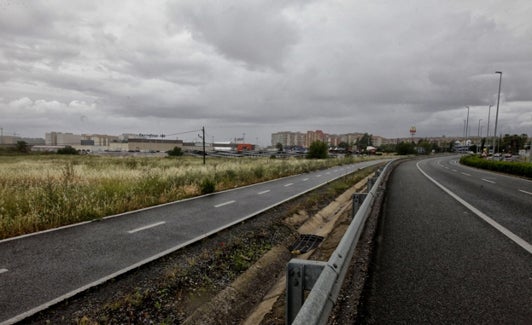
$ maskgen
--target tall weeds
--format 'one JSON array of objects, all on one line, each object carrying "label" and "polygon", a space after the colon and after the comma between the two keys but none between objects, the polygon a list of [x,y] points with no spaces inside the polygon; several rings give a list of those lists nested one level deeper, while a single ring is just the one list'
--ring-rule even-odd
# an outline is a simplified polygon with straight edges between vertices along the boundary
[{"label": "tall weeds", "polygon": [[345,159],[312,160],[296,159],[209,159],[207,165],[202,165],[201,160],[185,157],[177,159],[155,158],[126,158],[89,156],[59,157],[53,156],[0,157],[0,239],[6,238],[83,221],[97,219],[110,215],[208,193],[214,190],[218,191],[295,174],[303,173],[336,165],[355,162],[353,158]]}]

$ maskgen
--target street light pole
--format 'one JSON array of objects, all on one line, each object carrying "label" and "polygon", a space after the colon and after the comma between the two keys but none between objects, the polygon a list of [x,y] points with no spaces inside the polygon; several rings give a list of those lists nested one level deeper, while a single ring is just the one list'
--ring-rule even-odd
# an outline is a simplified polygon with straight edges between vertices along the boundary
[{"label": "street light pole", "polygon": [[477,154],[479,150],[479,146],[481,145],[481,139],[480,124],[482,120],[483,119],[479,119],[477,133],[477,137],[479,138],[478,140],[479,142],[476,148],[476,152]]},{"label": "street light pole", "polygon": [[497,106],[496,113],[496,117],[494,131],[494,145],[493,143],[494,152],[495,154],[495,143],[497,136],[498,117],[499,111],[500,96],[502,80],[502,72],[500,71],[496,71],[495,73],[500,75],[498,93]]},{"label": "street light pole", "polygon": [[494,106],[490,104],[489,107],[488,117],[487,126],[487,131],[486,138],[488,142],[489,140],[489,129],[490,123],[491,107]]},{"label": "street light pole", "polygon": [[468,106],[464,106],[467,108],[468,112],[467,111],[466,127],[465,138],[466,138],[465,140],[467,144],[468,133],[469,129],[468,122],[469,124],[469,117],[470,107]]}]

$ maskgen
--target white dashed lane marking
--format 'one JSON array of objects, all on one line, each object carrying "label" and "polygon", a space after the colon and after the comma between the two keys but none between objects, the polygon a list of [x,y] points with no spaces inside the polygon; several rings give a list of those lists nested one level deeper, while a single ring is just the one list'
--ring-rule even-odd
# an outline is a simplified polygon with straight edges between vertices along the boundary
[{"label": "white dashed lane marking", "polygon": [[215,205],[213,206],[216,208],[217,208],[227,205],[232,204],[236,202],[235,200],[230,200],[232,201],[229,201]]},{"label": "white dashed lane marking", "polygon": [[482,178],[481,180],[489,183],[494,184],[497,182],[486,179]]},{"label": "white dashed lane marking", "polygon": [[265,190],[257,193],[259,194],[257,195],[260,195],[270,192],[270,190]]},{"label": "white dashed lane marking", "polygon": [[293,183],[287,183],[289,184],[285,184],[284,187],[288,187],[293,185]]},{"label": "white dashed lane marking", "polygon": [[523,190],[518,190],[521,192],[527,194],[532,195],[532,192],[530,192]]},{"label": "white dashed lane marking", "polygon": [[8,269],[3,268],[1,269],[0,270],[0,274],[8,272]]},{"label": "white dashed lane marking", "polygon": [[138,228],[129,231],[127,232],[131,234],[134,233],[148,229],[153,228],[164,224],[167,222],[162,221],[160,222],[148,225]]}]

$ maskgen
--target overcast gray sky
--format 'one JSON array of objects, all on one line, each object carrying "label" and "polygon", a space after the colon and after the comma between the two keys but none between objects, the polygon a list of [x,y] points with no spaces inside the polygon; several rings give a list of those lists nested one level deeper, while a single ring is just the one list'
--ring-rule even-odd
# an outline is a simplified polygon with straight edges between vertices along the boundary
[{"label": "overcast gray sky", "polygon": [[[281,131],[303,131],[320,129],[328,133],[366,132],[391,138],[408,137],[411,125],[417,127],[417,136],[462,136],[467,112],[466,105],[470,106],[469,133],[476,135],[480,126],[486,134],[489,108],[492,103],[490,129],[493,133],[499,78],[495,71],[503,71],[498,133],[532,133],[532,1],[448,0],[364,0],[282,0],[210,0],[81,1],[71,0],[0,0],[0,125],[6,133],[41,138],[48,131],[113,134],[132,133],[175,134],[205,127],[208,139],[222,141],[245,135],[247,141],[269,144],[271,133]],[[196,140],[197,132],[178,135],[181,140]]]}]

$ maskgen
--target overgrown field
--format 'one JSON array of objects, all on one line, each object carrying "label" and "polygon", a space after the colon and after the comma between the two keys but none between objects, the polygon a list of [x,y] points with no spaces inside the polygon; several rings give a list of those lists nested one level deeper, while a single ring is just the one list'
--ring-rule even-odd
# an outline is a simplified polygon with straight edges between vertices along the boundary
[{"label": "overgrown field", "polygon": [[473,167],[499,172],[520,176],[526,177],[532,179],[532,163],[526,162],[514,162],[500,161],[490,160],[484,159],[480,157],[472,155],[462,156],[459,163]]},{"label": "overgrown field", "polygon": [[0,156],[0,239],[6,238],[84,221],[195,196],[286,176],[330,167],[334,165],[354,163],[358,158],[328,159],[324,160],[251,158],[229,159],[209,158],[204,166],[201,159],[189,157],[170,158],[152,157],[113,157],[41,155],[37,156]]}]

